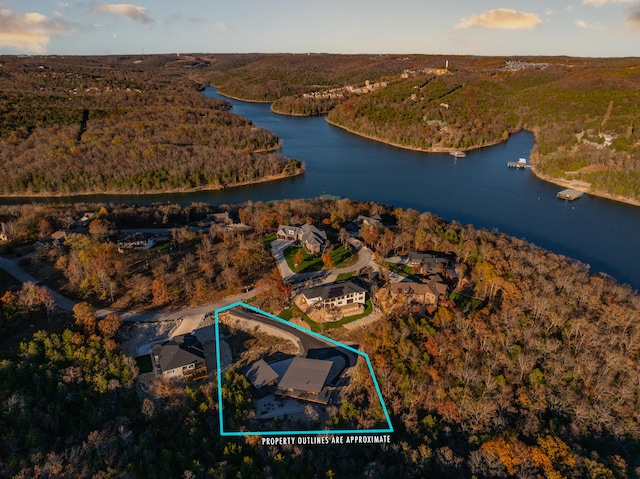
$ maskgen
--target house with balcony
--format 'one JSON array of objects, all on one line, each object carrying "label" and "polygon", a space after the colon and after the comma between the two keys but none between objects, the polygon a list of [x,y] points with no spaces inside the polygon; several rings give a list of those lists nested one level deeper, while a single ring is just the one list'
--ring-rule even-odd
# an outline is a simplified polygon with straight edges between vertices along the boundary
[{"label": "house with balcony", "polygon": [[364,305],[366,302],[366,290],[360,286],[351,281],[344,281],[346,282],[335,283],[317,286],[303,290],[300,294],[308,306],[316,306],[326,308],[337,308],[343,306],[354,304],[360,304]]},{"label": "house with balcony", "polygon": [[204,350],[202,344],[194,334],[189,333],[184,335],[177,336],[165,342],[153,345],[152,350],[152,356],[155,366],[157,374],[167,378],[186,381],[206,378],[208,373],[207,369]]}]

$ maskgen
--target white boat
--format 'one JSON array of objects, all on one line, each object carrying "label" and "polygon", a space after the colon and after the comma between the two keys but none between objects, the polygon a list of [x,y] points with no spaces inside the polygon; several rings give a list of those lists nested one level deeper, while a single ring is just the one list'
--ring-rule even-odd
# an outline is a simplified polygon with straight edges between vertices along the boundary
[{"label": "white boat", "polygon": [[457,158],[461,158],[466,156],[466,153],[461,151],[455,150],[449,153],[450,155],[455,157]]}]

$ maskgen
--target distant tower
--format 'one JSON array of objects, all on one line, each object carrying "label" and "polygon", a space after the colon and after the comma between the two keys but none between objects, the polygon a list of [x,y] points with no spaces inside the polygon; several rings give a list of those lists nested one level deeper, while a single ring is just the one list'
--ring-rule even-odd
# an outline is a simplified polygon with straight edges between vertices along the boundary
[{"label": "distant tower", "polygon": [[450,61],[446,60],[445,69],[448,70],[449,62]]}]

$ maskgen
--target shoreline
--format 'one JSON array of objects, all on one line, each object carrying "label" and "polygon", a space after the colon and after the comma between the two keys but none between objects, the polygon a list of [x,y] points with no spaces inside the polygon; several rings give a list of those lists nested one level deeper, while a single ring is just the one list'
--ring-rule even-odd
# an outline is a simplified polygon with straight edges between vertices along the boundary
[{"label": "shoreline", "polygon": [[273,101],[271,100],[250,100],[232,96],[231,95],[220,92],[219,88],[213,85],[208,85],[212,88],[215,88],[217,92],[218,95],[235,100],[244,102],[249,103],[273,103]]},{"label": "shoreline", "polygon": [[[595,190],[578,181],[551,177],[541,173],[532,165],[531,169],[536,178],[565,188],[571,188],[582,192],[589,195],[631,205],[640,207],[640,200],[621,196],[601,191]],[[327,123],[355,135],[391,146],[413,151],[429,153],[448,153],[454,151],[469,151],[481,148],[494,146],[503,142],[500,140],[480,146],[476,146],[468,148],[448,148],[426,149],[401,145],[386,141],[372,136],[359,133],[351,129],[344,127],[326,119]]]},{"label": "shoreline", "polygon": [[540,180],[560,186],[564,188],[570,188],[584,193],[593,196],[631,205],[640,207],[640,200],[633,199],[595,190],[581,182],[574,180],[568,180],[560,178],[554,178],[539,172],[534,165],[530,168],[535,176]]},{"label": "shoreline", "polygon": [[258,179],[241,182],[225,186],[219,186],[207,185],[190,188],[182,188],[163,190],[157,190],[141,192],[111,191],[98,191],[84,192],[62,193],[28,193],[12,194],[8,195],[4,194],[0,194],[0,199],[4,198],[8,199],[15,198],[61,198],[78,197],[96,195],[114,196],[125,195],[138,196],[142,197],[146,195],[158,195],[178,193],[191,193],[203,191],[218,191],[243,186],[262,183],[296,177],[304,174],[306,168],[300,167],[292,174],[283,173],[264,177]]},{"label": "shoreline", "polygon": [[[424,149],[426,148],[413,147],[388,141],[372,135],[367,135],[356,131],[347,127],[338,124],[330,120],[325,115],[325,119],[327,123],[357,136],[381,143],[387,145],[407,150],[428,153],[449,153],[455,151],[470,151],[482,148],[494,146],[501,143],[503,140],[498,140],[482,145],[465,148],[456,148],[450,147],[434,148]],[[292,117],[296,115],[288,115]]]},{"label": "shoreline", "polygon": [[[541,173],[532,165],[531,169],[536,178],[565,188],[571,188],[593,196],[635,206],[640,206],[640,200],[636,200],[632,198],[624,197],[596,190],[579,183],[574,183],[574,181],[560,178],[555,178]],[[331,125],[358,136],[387,145],[407,150],[428,153],[449,153],[453,151],[470,151],[476,149],[493,146],[502,143],[502,139],[480,146],[475,146],[468,148],[444,148],[426,149],[399,144],[392,142],[370,135],[363,134],[347,127],[338,124],[328,119],[328,115],[325,115],[325,121]],[[240,98],[236,98],[217,92],[222,95],[240,101],[259,103],[270,103],[267,101],[263,102],[246,100]],[[301,117],[306,115],[294,115],[276,112],[271,109],[273,113],[286,116]],[[511,134],[516,132],[509,132]]]}]

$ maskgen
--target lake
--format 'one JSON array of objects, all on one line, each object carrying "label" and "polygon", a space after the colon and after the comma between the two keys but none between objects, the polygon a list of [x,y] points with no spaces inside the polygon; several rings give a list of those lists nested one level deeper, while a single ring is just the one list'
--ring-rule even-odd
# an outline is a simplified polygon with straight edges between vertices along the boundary
[{"label": "lake", "polygon": [[[356,136],[330,125],[321,117],[291,117],[272,113],[268,104],[250,103],[227,99],[233,106],[232,111],[273,132],[283,140],[283,155],[303,161],[306,165],[306,173],[299,177],[219,191],[147,196],[125,195],[110,196],[102,195],[59,199],[55,201],[110,201],[145,204],[157,201],[170,201],[186,204],[193,202],[224,203],[238,203],[250,200],[268,200],[315,197],[327,194],[430,212],[449,220],[472,224],[478,228],[497,229],[510,235],[524,238],[542,247],[577,259],[591,266],[591,271],[608,273],[619,281],[640,289],[640,208],[586,195],[576,201],[568,202],[556,198],[556,193],[564,188],[537,179],[529,169],[517,170],[506,166],[507,162],[529,157],[534,141],[533,134],[526,132],[514,133],[506,143],[467,152],[465,158],[454,158],[448,154],[416,152],[392,147]],[[219,97],[215,89],[207,88],[203,94],[212,97]],[[18,200],[8,200],[3,202],[25,202]]]}]

